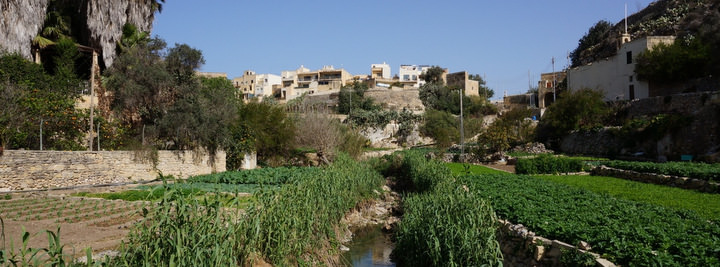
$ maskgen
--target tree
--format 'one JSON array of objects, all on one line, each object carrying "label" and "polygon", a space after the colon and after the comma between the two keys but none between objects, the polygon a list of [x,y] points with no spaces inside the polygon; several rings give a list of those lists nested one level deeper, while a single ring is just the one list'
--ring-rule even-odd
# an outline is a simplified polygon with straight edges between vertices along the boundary
[{"label": "tree", "polygon": [[283,162],[282,158],[289,156],[295,147],[295,138],[296,130],[294,121],[288,115],[284,106],[262,102],[252,101],[243,105],[239,109],[239,115],[235,125],[240,128],[237,132],[247,131],[248,135],[254,140],[250,141],[256,145],[253,150],[257,152],[258,157],[273,165],[281,165]]},{"label": "tree", "polygon": [[533,132],[532,122],[528,119],[531,115],[531,110],[523,108],[516,108],[507,112],[494,121],[488,128],[483,130],[478,137],[478,151],[475,153],[482,155],[501,151],[505,151],[511,147],[524,143],[531,140]]},{"label": "tree", "polygon": [[18,133],[23,125],[26,117],[26,110],[21,101],[25,98],[27,91],[23,86],[7,81],[0,83],[0,104],[3,108],[0,111],[0,149],[6,149],[12,137]]},{"label": "tree", "polygon": [[121,54],[125,52],[129,49],[135,47],[136,45],[143,44],[147,43],[150,39],[150,34],[147,32],[138,31],[136,26],[130,23],[126,23],[123,28],[122,35],[120,39],[117,43],[118,54]]},{"label": "tree", "polygon": [[713,49],[698,38],[687,39],[679,38],[671,45],[661,44],[655,45],[652,50],[645,51],[638,56],[635,71],[639,79],[660,83],[670,83],[686,81],[695,78],[704,77],[711,74],[712,63],[711,54]]},{"label": "tree", "polygon": [[557,141],[564,136],[575,130],[589,130],[598,127],[602,127],[606,116],[609,114],[609,109],[603,100],[603,93],[594,90],[584,89],[585,90],[563,92],[555,103],[548,107],[538,126],[536,133],[538,141],[544,142],[548,141],[553,142]]},{"label": "tree", "polygon": [[165,41],[155,38],[146,43],[130,48],[127,52],[123,53],[105,73],[104,85],[112,94],[111,107],[120,119],[134,129],[136,135],[142,135],[144,126],[150,126],[147,132],[148,137],[155,134],[155,128],[169,108],[174,98],[173,87],[174,82],[170,74],[165,67],[165,63],[160,53],[165,47]]},{"label": "tree", "polygon": [[479,86],[478,89],[479,96],[483,97],[486,100],[492,98],[494,95],[494,90],[493,90],[486,86],[486,82],[482,77],[481,75],[477,74],[470,74],[468,79],[478,81]]},{"label": "tree", "polygon": [[604,40],[608,38],[612,24],[605,20],[601,20],[591,27],[588,31],[578,42],[578,46],[570,55],[572,67],[576,67],[582,65],[585,61],[590,62],[594,61],[594,57],[589,60],[583,61],[583,52],[588,49],[590,49]]},{"label": "tree", "polygon": [[193,48],[186,44],[175,44],[175,47],[169,49],[166,58],[166,65],[169,72],[176,80],[178,84],[187,83],[194,75],[195,71],[201,67],[205,62],[204,58],[200,50]]},{"label": "tree", "polygon": [[[425,110],[425,120],[420,129],[423,135],[433,138],[435,141],[435,147],[440,150],[443,150],[460,141],[459,116],[455,116],[445,111],[440,111],[431,109]],[[468,116],[464,116],[464,135],[468,137],[481,130],[482,125],[482,118],[472,118]]]},{"label": "tree", "polygon": [[367,98],[363,95],[368,89],[367,84],[358,82],[354,82],[342,87],[339,94],[338,105],[338,112],[342,114],[349,114],[351,110],[376,110],[381,108],[375,104],[372,98]]},{"label": "tree", "polygon": [[[35,149],[39,148],[40,138],[40,124],[43,123],[43,149],[72,150],[82,149],[84,144],[83,137],[87,124],[85,120],[87,114],[78,111],[74,108],[76,97],[79,91],[79,84],[68,80],[73,77],[51,76],[46,74],[42,66],[31,62],[16,54],[0,56],[0,82],[10,96],[5,100],[7,105],[23,111],[18,116],[24,115],[22,125],[16,125],[10,137],[6,135],[5,146],[12,148],[24,148]],[[0,128],[8,126],[3,124]]]},{"label": "tree", "polygon": [[443,83],[443,77],[442,77],[445,72],[446,71],[442,68],[438,66],[433,66],[429,68],[424,72],[424,73],[420,75],[420,78],[424,80],[427,83]]},{"label": "tree", "polygon": [[343,142],[343,136],[338,127],[339,121],[327,115],[314,112],[306,113],[304,117],[298,121],[296,138],[298,145],[315,150],[318,156],[324,163],[328,164],[334,157],[338,149]]},{"label": "tree", "polygon": [[419,97],[426,108],[450,112],[453,114],[459,114],[460,109],[459,106],[459,95],[458,90],[453,90],[439,83],[426,83],[419,88]]}]

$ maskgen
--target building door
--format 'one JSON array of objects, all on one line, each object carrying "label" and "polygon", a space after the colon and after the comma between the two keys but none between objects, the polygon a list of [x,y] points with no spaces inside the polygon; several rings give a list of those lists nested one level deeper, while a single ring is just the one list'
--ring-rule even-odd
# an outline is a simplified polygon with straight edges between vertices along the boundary
[{"label": "building door", "polygon": [[629,85],[629,99],[631,100],[635,99],[635,94],[634,85]]}]

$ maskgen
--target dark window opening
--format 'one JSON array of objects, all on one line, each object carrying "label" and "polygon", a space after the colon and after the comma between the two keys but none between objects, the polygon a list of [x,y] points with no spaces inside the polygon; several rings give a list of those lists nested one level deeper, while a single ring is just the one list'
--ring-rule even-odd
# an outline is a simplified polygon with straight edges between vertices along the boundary
[{"label": "dark window opening", "polygon": [[628,51],[626,54],[626,58],[627,64],[631,64],[633,63],[632,56],[632,51]]}]

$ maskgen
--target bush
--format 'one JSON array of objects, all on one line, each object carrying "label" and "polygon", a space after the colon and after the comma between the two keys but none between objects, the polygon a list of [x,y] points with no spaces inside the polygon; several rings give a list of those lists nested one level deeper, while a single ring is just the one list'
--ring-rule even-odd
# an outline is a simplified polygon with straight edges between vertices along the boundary
[{"label": "bush", "polygon": [[516,174],[553,174],[562,173],[579,172],[583,171],[585,165],[583,160],[564,157],[558,157],[547,154],[542,154],[534,158],[524,158],[518,159],[516,166]]}]

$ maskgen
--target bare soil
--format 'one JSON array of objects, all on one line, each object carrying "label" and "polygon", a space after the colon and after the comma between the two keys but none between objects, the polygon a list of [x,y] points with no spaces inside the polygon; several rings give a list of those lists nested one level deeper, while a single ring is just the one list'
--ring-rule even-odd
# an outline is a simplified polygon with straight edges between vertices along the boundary
[{"label": "bare soil", "polygon": [[117,192],[131,189],[137,185],[119,186],[26,192],[12,193],[10,199],[0,199],[0,217],[3,221],[2,230],[5,240],[0,239],[0,247],[19,249],[22,245],[22,237],[24,230],[31,235],[27,246],[33,248],[48,248],[48,237],[47,230],[55,232],[60,228],[60,240],[64,247],[65,253],[78,257],[85,255],[86,248],[92,248],[94,254],[105,251],[117,249],[134,224],[142,218],[141,213],[142,207],[150,204],[143,202],[135,202],[71,196],[72,193],[83,192]]},{"label": "bare soil", "polygon": [[490,163],[492,164],[483,164],[483,166],[498,170],[507,172],[511,173],[515,173],[515,165],[511,165],[495,163]]}]

